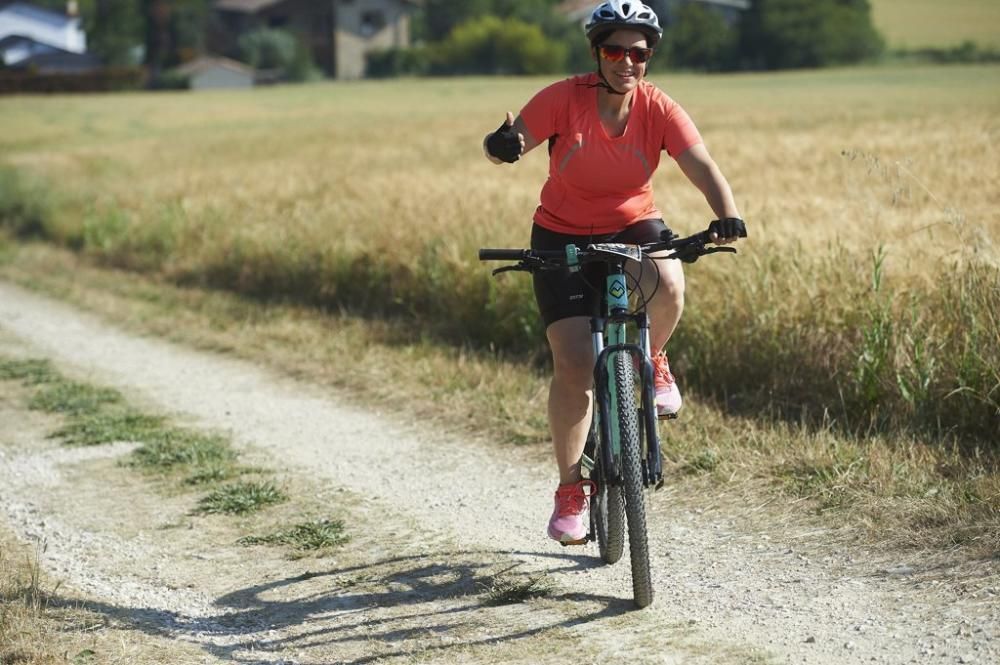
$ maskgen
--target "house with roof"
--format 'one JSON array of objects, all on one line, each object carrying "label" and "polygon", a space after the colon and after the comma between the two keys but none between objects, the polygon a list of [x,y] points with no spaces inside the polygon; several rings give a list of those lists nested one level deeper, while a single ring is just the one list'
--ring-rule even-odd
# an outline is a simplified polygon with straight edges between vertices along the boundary
[{"label": "house with roof", "polygon": [[327,0],[320,2],[313,0],[216,0],[213,5],[214,14],[207,41],[209,50],[232,57],[237,57],[239,36],[260,28],[280,28],[290,30],[306,43],[315,62],[328,76],[338,79],[356,79],[365,76],[365,54],[373,50],[408,47],[410,43],[410,27],[411,15],[419,0]]},{"label": "house with roof", "polygon": [[86,68],[94,66],[96,59],[86,55],[86,36],[74,1],[67,3],[67,12],[59,12],[39,7],[27,2],[0,2],[0,59],[7,67],[22,67],[47,63],[51,67],[67,70]]}]

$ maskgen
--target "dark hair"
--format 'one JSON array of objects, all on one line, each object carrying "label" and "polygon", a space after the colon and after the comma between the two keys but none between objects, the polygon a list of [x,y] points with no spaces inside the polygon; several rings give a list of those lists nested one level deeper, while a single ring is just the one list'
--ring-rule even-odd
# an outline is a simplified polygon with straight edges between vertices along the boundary
[{"label": "dark hair", "polygon": [[597,31],[592,34],[590,40],[591,48],[596,48],[618,28],[608,28],[608,29]]},{"label": "dark hair", "polygon": [[622,25],[616,26],[610,26],[604,29],[596,31],[590,35],[590,45],[592,49],[596,49],[601,44],[613,33],[620,30],[628,30],[643,33],[648,47],[653,48],[656,40],[652,38],[648,31],[636,26]]}]

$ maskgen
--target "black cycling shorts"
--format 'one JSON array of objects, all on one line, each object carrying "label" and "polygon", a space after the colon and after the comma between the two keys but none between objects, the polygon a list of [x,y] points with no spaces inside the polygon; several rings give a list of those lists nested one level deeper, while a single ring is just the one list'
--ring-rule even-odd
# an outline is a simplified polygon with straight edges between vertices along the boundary
[{"label": "black cycling shorts", "polygon": [[[605,266],[601,264],[588,264],[576,273],[565,269],[533,272],[534,293],[539,310],[546,327],[561,319],[577,316],[591,317],[599,314],[600,296],[606,274]],[[662,219],[650,219],[637,222],[618,232],[610,234],[580,235],[562,234],[548,230],[536,224],[532,227],[531,248],[538,250],[560,250],[570,243],[583,247],[591,243],[614,242],[628,244],[639,244],[660,241],[662,231],[668,230]]]}]

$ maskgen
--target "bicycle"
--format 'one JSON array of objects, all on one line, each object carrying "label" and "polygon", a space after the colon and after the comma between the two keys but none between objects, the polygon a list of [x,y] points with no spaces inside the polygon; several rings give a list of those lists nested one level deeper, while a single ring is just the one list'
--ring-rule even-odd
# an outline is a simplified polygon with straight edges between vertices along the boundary
[{"label": "bicycle", "polygon": [[[672,253],[650,258],[654,261],[672,259],[693,262],[703,255],[720,252],[736,253],[735,248],[710,246],[710,229],[682,239],[665,230],[658,242],[636,245],[597,243],[582,248],[569,243],[564,250],[479,249],[480,261],[518,261],[514,264],[492,270],[493,277],[507,271],[563,270],[579,271],[585,264],[602,263],[608,269],[599,314],[590,320],[595,359],[592,421],[581,464],[585,478],[592,480],[597,488],[590,496],[590,529],[584,543],[597,540],[602,561],[614,564],[622,557],[627,526],[635,604],[641,608],[651,604],[654,595],[648,552],[644,491],[650,487],[663,487],[662,464],[657,426],[658,418],[654,400],[653,369],[649,337],[649,320],[644,308],[655,292],[647,298],[639,291],[636,307],[630,311],[629,261],[643,266],[642,258],[652,253],[667,251]],[[629,323],[638,331],[638,342],[629,342]],[[640,380],[636,387],[636,370]]]}]

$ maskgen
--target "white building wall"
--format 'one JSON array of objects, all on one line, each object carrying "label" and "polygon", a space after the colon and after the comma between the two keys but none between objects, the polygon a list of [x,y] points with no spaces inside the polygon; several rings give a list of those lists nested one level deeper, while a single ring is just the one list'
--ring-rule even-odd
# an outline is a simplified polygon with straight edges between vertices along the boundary
[{"label": "white building wall", "polygon": [[251,74],[239,72],[220,67],[214,67],[191,76],[190,81],[191,90],[201,90],[227,88],[249,88],[253,86],[253,78]]},{"label": "white building wall", "polygon": [[[409,46],[409,35],[410,17],[406,6],[397,0],[356,0],[350,3],[338,3],[336,19],[337,32],[335,37],[337,70],[335,76],[339,79],[355,79],[363,77],[365,73],[365,64],[364,53],[370,50]],[[371,15],[377,15],[383,23],[378,29],[362,20]]]},{"label": "white building wall", "polygon": [[60,17],[61,20],[48,21],[37,17],[38,10],[14,4],[0,9],[0,39],[12,35],[18,35],[28,37],[38,42],[76,53],[84,53],[86,49],[86,37],[79,17]]}]

